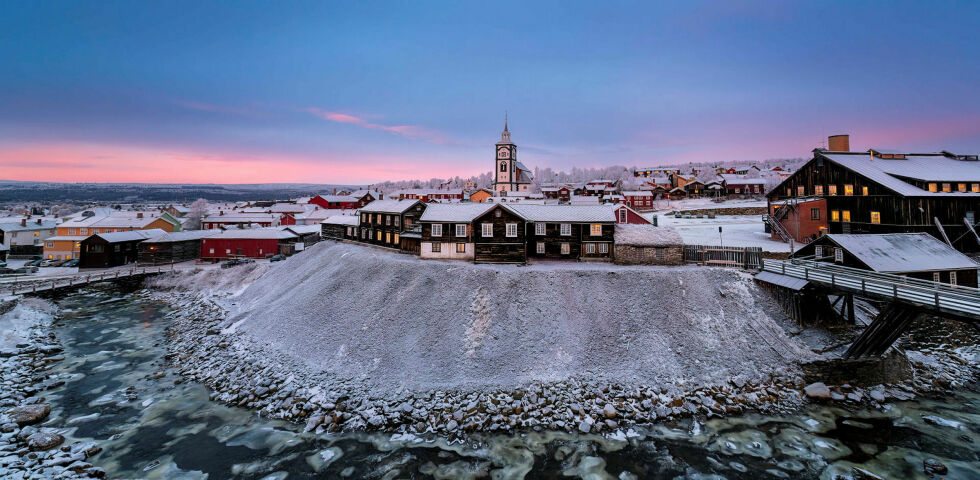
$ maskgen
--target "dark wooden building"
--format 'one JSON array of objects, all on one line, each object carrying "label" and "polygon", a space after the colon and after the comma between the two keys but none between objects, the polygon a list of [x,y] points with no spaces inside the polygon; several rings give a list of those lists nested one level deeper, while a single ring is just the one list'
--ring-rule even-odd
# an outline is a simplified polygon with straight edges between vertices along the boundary
[{"label": "dark wooden building", "polygon": [[138,244],[150,238],[157,237],[166,233],[163,229],[149,229],[110,233],[102,233],[89,236],[80,242],[79,268],[106,268],[120,266],[137,262],[139,251]]},{"label": "dark wooden building", "polygon": [[526,219],[516,212],[513,204],[496,204],[492,208],[473,219],[474,263],[513,263],[522,264],[527,262],[526,245]]},{"label": "dark wooden building", "polygon": [[418,232],[418,220],[426,209],[426,204],[419,200],[377,200],[358,210],[360,218],[359,235],[359,241],[379,246],[411,252],[417,252],[419,245],[419,238],[411,237],[403,241],[403,234],[407,232],[414,234]]},{"label": "dark wooden building", "polygon": [[295,241],[297,251],[298,250],[302,250],[318,243],[321,239],[321,233],[322,229],[321,225],[294,225],[286,227],[279,227],[283,230],[293,233],[297,237]]},{"label": "dark wooden building", "polygon": [[138,244],[138,263],[142,265],[157,265],[196,260],[200,258],[201,250],[201,239],[218,234],[221,230],[191,230],[182,232],[168,233],[150,238]]},{"label": "dark wooden building", "polygon": [[420,257],[425,258],[475,260],[475,241],[478,227],[474,226],[473,220],[494,207],[492,203],[461,203],[459,204],[429,204],[420,219],[421,228],[420,233],[421,244]]},{"label": "dark wooden building", "polygon": [[826,205],[812,217],[822,219],[818,229],[823,228],[829,233],[896,233],[925,232],[943,240],[947,238],[959,251],[980,251],[980,238],[976,234],[977,212],[980,208],[980,162],[975,155],[959,155],[948,152],[921,154],[889,152],[872,149],[866,152],[836,151],[816,149],[812,159],[767,194],[772,214],[782,218],[811,217],[809,212],[798,212],[796,216],[780,215],[780,208],[795,209],[798,200],[820,198],[826,200]]},{"label": "dark wooden building", "polygon": [[517,214],[528,222],[527,231],[527,257],[532,258],[549,258],[591,260],[610,260],[612,256],[612,246],[616,216],[613,210],[608,206],[564,205],[528,205],[510,205]]},{"label": "dark wooden building", "polygon": [[343,240],[347,239],[351,240],[355,240],[359,238],[360,215],[338,215],[327,218],[321,222],[321,237],[324,239]]},{"label": "dark wooden building", "polygon": [[793,258],[808,259],[883,273],[896,274],[926,280],[962,286],[977,287],[977,271],[980,266],[968,257],[927,233],[876,234],[827,234],[804,246],[793,254]]}]

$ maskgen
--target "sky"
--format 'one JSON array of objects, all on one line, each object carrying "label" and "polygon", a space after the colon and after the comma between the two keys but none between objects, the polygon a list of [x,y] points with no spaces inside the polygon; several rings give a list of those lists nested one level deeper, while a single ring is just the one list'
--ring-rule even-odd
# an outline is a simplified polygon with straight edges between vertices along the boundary
[{"label": "sky", "polygon": [[385,2],[205,1],[1,2],[0,7],[0,179],[69,182],[250,183],[294,182],[366,184],[386,180],[467,177],[490,171],[506,112],[520,161],[529,167],[645,166],[804,157],[834,134],[850,133],[852,150],[887,149],[980,153],[980,2],[907,1],[531,2]]}]

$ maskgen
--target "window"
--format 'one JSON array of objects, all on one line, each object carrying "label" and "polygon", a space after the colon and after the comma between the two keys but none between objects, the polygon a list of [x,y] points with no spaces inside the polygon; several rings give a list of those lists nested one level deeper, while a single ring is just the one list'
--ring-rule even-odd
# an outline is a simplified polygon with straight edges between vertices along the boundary
[{"label": "window", "polygon": [[535,223],[535,234],[539,236],[543,236],[546,235],[546,223],[538,222],[539,223]]},{"label": "window", "polygon": [[389,226],[391,225],[392,221],[391,219],[391,215],[386,215],[385,218],[385,224]]},{"label": "window", "polygon": [[823,190],[823,185],[815,185],[814,188],[814,194],[817,196],[822,196],[823,194],[824,188]]},{"label": "window", "polygon": [[972,186],[972,192],[976,193],[980,193],[980,183],[973,183]]},{"label": "window", "polygon": [[502,172],[506,172],[507,170],[506,166],[506,162],[501,162],[500,167],[500,171]]},{"label": "window", "polygon": [[565,236],[571,236],[571,224],[563,223],[564,224],[560,224],[560,235]]},{"label": "window", "polygon": [[367,221],[368,223],[372,223],[373,221],[373,214],[369,214],[371,213],[367,214]]},{"label": "window", "polygon": [[456,253],[465,253],[466,251],[466,244],[464,243],[456,243]]},{"label": "window", "polygon": [[844,193],[846,196],[850,196],[854,194],[854,189],[853,185],[849,184],[845,184],[844,187]]},{"label": "window", "polygon": [[398,233],[395,233],[393,237],[394,241],[395,244],[399,244],[400,237]]},{"label": "window", "polygon": [[368,214],[361,213],[361,222],[364,223],[369,223],[368,216]]},{"label": "window", "polygon": [[45,246],[49,248],[54,247],[54,241],[47,241],[49,242],[45,242]]},{"label": "window", "polygon": [[820,218],[820,209],[818,208],[811,208],[810,210],[811,216],[811,220],[819,220]]},{"label": "window", "polygon": [[843,211],[842,212],[842,221],[845,222],[850,222],[851,220],[850,210],[845,210]]},{"label": "window", "polygon": [[960,192],[966,192],[966,184],[964,183],[959,183],[957,186],[957,191]]},{"label": "window", "polygon": [[441,243],[437,242],[432,242],[431,245],[431,251],[434,253],[440,253],[441,251]]},{"label": "window", "polygon": [[456,224],[455,227],[455,236],[458,237],[466,237],[467,235],[467,225],[465,224]]},{"label": "window", "polygon": [[818,245],[816,247],[815,245],[814,253],[815,259],[819,260],[822,255],[823,255],[822,246]]},{"label": "window", "polygon": [[590,227],[590,235],[593,236],[601,236],[602,234],[602,225],[600,224],[591,224]]},{"label": "window", "polygon": [[391,234],[390,232],[386,232],[385,235],[385,242],[387,243],[391,243]]},{"label": "window", "polygon": [[489,238],[493,236],[493,223],[481,223],[481,236],[484,237]]},{"label": "window", "polygon": [[786,190],[786,195],[789,196],[793,193],[792,192],[791,187],[787,187]]},{"label": "window", "polygon": [[599,253],[602,254],[608,254],[608,246],[610,246],[606,243],[603,243],[599,244]]},{"label": "window", "polygon": [[935,272],[933,274],[933,282],[939,283],[941,280],[940,274],[941,273]]},{"label": "window", "polygon": [[596,248],[595,243],[586,243],[585,245],[587,254],[594,254],[596,250]]},{"label": "window", "polygon": [[69,228],[68,231],[68,235],[75,235],[76,233],[76,229],[72,228]]},{"label": "window", "polygon": [[214,254],[214,248],[210,248],[209,251],[210,254]]},{"label": "window", "polygon": [[379,241],[379,243],[382,239],[382,233],[379,229],[377,232],[376,230],[376,241]]},{"label": "window", "polygon": [[843,262],[843,249],[838,247],[834,249],[834,258],[835,262]]},{"label": "window", "polygon": [[840,221],[840,212],[837,210],[832,210],[831,213],[831,221],[837,222]]},{"label": "window", "polygon": [[880,224],[881,221],[880,212],[876,211],[872,211],[870,212],[871,218],[871,223],[874,224]]},{"label": "window", "polygon": [[627,223],[628,219],[628,213],[626,209],[622,207],[619,211],[619,223]]},{"label": "window", "polygon": [[231,254],[231,250],[230,249],[226,249],[225,253],[227,254],[225,255],[230,254]]},{"label": "window", "polygon": [[441,237],[442,235],[442,229],[443,225],[441,224],[432,224],[431,227],[431,236],[436,237]]},{"label": "window", "polygon": [[663,261],[665,258],[665,249],[663,248],[656,248],[655,253],[655,259],[659,261]]},{"label": "window", "polygon": [[393,220],[394,220],[394,225],[397,226],[395,227],[400,226],[400,216],[395,216]]},{"label": "window", "polygon": [[562,243],[560,248],[562,249],[560,251],[562,255],[566,255],[570,254],[570,244],[568,243]]},{"label": "window", "polygon": [[[797,187],[797,196],[803,196],[805,192],[805,187],[801,185]],[[737,193],[737,188],[736,191]]]},{"label": "window", "polygon": [[938,191],[936,183],[929,183],[928,186],[928,191],[931,192],[936,192]]},{"label": "window", "polygon": [[377,214],[376,217],[376,223],[377,225],[381,225],[382,223],[382,216],[381,214]]},{"label": "window", "polygon": [[951,191],[951,184],[949,183],[943,183],[942,186],[942,191],[946,193],[952,192]]},{"label": "window", "polygon": [[950,271],[949,274],[950,285],[957,285],[957,272],[955,271]]},{"label": "window", "polygon": [[837,195],[837,186],[835,185],[829,185],[828,188],[828,194],[831,195]]},{"label": "window", "polygon": [[545,243],[543,242],[537,242],[536,247],[536,253],[539,254],[545,254]]},{"label": "window", "polygon": [[865,196],[869,195],[869,188],[866,186],[862,186],[862,195]]},{"label": "window", "polygon": [[510,237],[513,238],[518,236],[518,227],[517,223],[506,223],[506,237]]}]

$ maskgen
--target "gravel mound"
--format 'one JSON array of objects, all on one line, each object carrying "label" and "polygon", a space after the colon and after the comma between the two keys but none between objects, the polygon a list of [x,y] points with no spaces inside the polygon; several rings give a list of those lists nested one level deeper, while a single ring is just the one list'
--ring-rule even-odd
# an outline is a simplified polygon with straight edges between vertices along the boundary
[{"label": "gravel mound", "polygon": [[734,270],[699,267],[624,267],[605,264],[553,262],[520,267],[425,260],[366,247],[323,242],[284,262],[274,264],[237,297],[223,325],[224,333],[251,340],[263,349],[309,367],[311,371],[361,386],[369,392],[502,389],[581,378],[610,383],[655,385],[724,382],[735,375],[764,376],[790,368],[809,355],[776,324],[770,315],[771,310],[748,275]]}]

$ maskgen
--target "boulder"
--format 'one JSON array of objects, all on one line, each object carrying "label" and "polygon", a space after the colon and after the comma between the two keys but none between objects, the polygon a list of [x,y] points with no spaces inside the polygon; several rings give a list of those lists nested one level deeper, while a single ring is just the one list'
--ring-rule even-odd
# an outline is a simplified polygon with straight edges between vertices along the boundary
[{"label": "boulder", "polygon": [[46,450],[52,449],[62,444],[66,439],[61,435],[52,431],[46,430],[41,430],[31,435],[27,438],[28,448],[33,451]]},{"label": "boulder", "polygon": [[36,424],[40,422],[50,414],[50,406],[47,404],[32,404],[13,408],[8,412],[8,416],[21,427]]},{"label": "boulder", "polygon": [[831,398],[831,391],[828,386],[821,382],[817,382],[806,386],[804,389],[805,394],[810,398],[826,400]]}]

